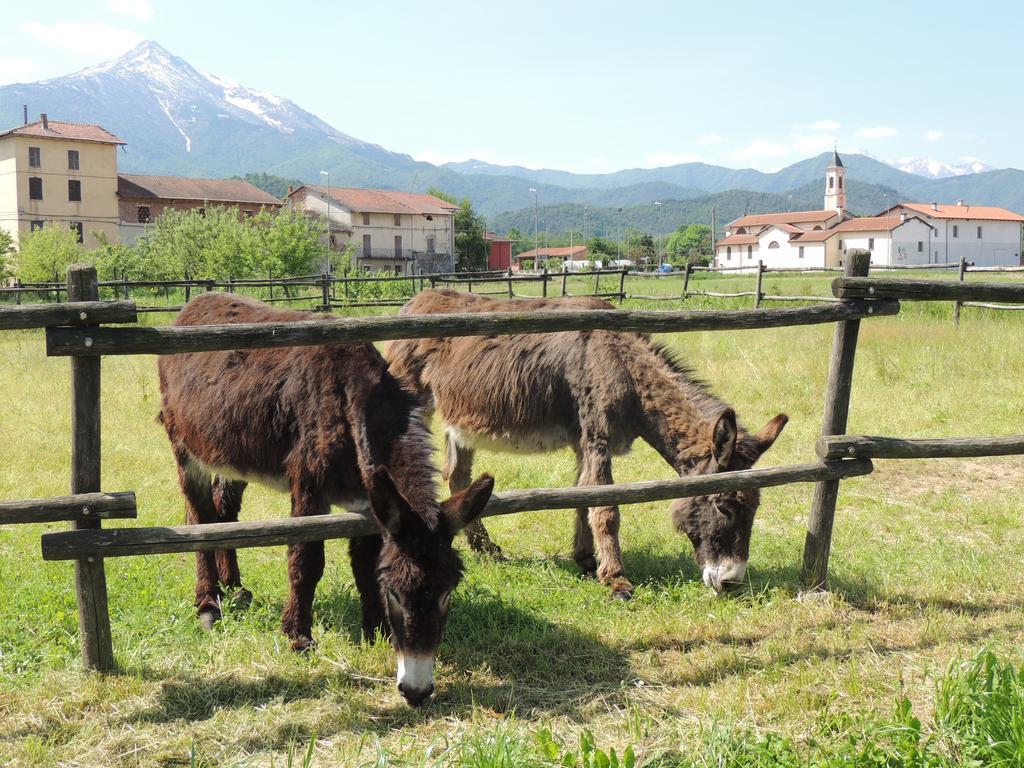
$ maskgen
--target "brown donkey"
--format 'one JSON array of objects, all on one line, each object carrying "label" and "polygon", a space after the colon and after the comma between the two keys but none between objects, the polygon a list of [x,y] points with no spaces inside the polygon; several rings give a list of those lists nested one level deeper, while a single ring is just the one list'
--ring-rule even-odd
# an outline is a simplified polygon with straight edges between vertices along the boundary
[{"label": "brown donkey", "polygon": [[[637,437],[644,439],[682,476],[750,468],[775,441],[788,419],[780,413],[755,435],[738,426],[734,411],[694,378],[690,371],[644,334],[586,331],[531,335],[406,340],[390,342],[384,350],[391,370],[437,410],[446,428],[446,458],[443,473],[453,490],[468,486],[475,447],[517,452],[532,452],[571,446],[576,452],[579,485],[611,484],[611,456],[626,453]],[[757,489],[676,500],[670,505],[674,524],[691,538],[705,583],[720,593],[743,582],[753,522],[760,498]],[[629,598],[634,588],[624,575],[619,542],[619,512],[617,506],[577,510],[573,557],[585,573],[594,574],[620,598]],[[590,298],[532,299],[497,299],[447,290],[427,290],[403,306],[402,314],[589,309],[614,310],[610,303]],[[475,549],[495,549],[478,520],[466,530]]]},{"label": "brown donkey", "polygon": [[[485,476],[442,504],[437,503],[431,441],[414,396],[400,387],[376,349],[370,343],[183,354],[160,357],[161,419],[172,444],[190,524],[236,521],[247,481],[259,481],[291,492],[292,516],[328,514],[333,503],[357,512],[369,509],[379,525],[381,534],[350,540],[351,564],[362,604],[362,631],[371,641],[377,631],[389,633],[398,655],[398,688],[411,705],[422,703],[433,691],[433,663],[447,617],[450,595],[461,578],[462,564],[451,544],[454,533],[479,515],[490,496],[494,481]],[[312,607],[315,589],[324,569],[323,541],[288,546],[290,593],[281,622],[296,651],[312,646]],[[177,318],[176,325],[309,321],[311,314],[278,310],[246,297],[209,293],[192,300]],[[220,617],[221,585],[244,593],[234,551],[197,552],[196,607],[206,627]]]}]

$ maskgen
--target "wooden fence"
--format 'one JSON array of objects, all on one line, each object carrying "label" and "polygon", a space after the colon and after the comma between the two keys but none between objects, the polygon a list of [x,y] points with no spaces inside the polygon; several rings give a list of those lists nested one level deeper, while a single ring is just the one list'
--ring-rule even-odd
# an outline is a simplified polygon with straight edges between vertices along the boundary
[{"label": "wooden fence", "polygon": [[[416,292],[427,287],[449,287],[485,295],[523,298],[534,295],[517,292],[516,286],[522,284],[540,285],[540,296],[592,296],[623,301],[629,299],[651,302],[677,302],[696,297],[720,299],[751,298],[754,309],[766,302],[835,303],[840,299],[826,295],[769,294],[762,289],[765,274],[822,274],[842,272],[842,268],[768,267],[760,260],[748,266],[710,267],[690,265],[680,272],[664,273],[633,272],[624,269],[550,272],[546,269],[533,273],[502,271],[400,275],[337,276],[333,274],[305,275],[286,278],[230,278],[226,280],[196,279],[132,281],[125,279],[98,282],[100,292],[129,301],[133,292],[144,289],[160,291],[169,299],[171,290],[182,292],[186,303],[194,292],[265,290],[262,300],[270,302],[310,303],[310,308],[317,311],[366,307],[391,307],[404,305]],[[1024,273],[1024,267],[977,267],[962,259],[949,263],[871,267],[875,272],[917,270],[957,270],[961,283],[971,273]],[[698,273],[729,275],[752,275],[752,290],[724,291],[691,288],[691,277]],[[0,296],[12,296],[19,305],[23,296],[31,294],[61,300],[67,293],[67,285],[53,283],[18,284],[12,287],[0,287]],[[639,280],[680,281],[680,292],[667,295],[650,295],[626,292],[626,278]],[[1019,310],[1024,308],[1014,304],[974,301],[953,301],[954,322],[959,324],[963,307],[1003,310]],[[396,283],[408,285],[400,297],[368,298],[362,295],[362,285],[382,286]],[[593,290],[586,293],[569,293],[569,279],[594,278]],[[151,306],[136,306],[137,313],[164,313],[181,311],[182,303]],[[617,283],[617,290],[607,290],[607,279]]]},{"label": "wooden fence", "polygon": [[1024,284],[983,284],[869,279],[867,251],[850,252],[843,276],[833,282],[834,303],[794,308],[708,311],[642,311],[592,310],[552,313],[504,313],[323,319],[295,323],[147,328],[139,327],[102,328],[102,324],[133,322],[135,309],[130,302],[96,302],[99,287],[94,268],[82,265],[69,269],[67,291],[70,303],[0,308],[0,328],[46,327],[47,355],[70,356],[72,368],[72,496],[0,504],[0,524],[70,520],[74,529],[42,535],[43,558],[75,561],[82,658],[89,669],[114,669],[103,558],[133,555],[264,546],[364,535],[376,531],[368,517],[349,513],[305,518],[188,526],[102,529],[101,519],[136,516],[135,498],[130,494],[103,494],[100,488],[100,359],[104,355],[159,354],[423,337],[534,333],[590,329],[647,332],[753,329],[835,322],[818,463],[729,472],[671,480],[575,488],[508,491],[493,495],[484,515],[653,501],[800,482],[815,482],[803,557],[802,580],[812,589],[826,589],[832,529],[840,480],[872,472],[871,457],[972,456],[1024,453],[1024,437],[915,441],[884,437],[844,436],[860,321],[899,313],[899,300],[994,301],[1024,303]]}]

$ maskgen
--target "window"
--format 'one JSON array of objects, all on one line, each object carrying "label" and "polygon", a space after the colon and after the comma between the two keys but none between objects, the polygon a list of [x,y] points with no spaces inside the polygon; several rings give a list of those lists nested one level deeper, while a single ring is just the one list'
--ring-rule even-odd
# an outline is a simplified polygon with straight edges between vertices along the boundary
[{"label": "window", "polygon": [[830,176],[829,175],[828,182],[828,186],[830,190],[834,188],[835,181],[834,177]]},{"label": "window", "polygon": [[431,253],[431,254],[435,252],[435,238],[432,236],[428,236],[426,240],[426,245],[427,253]]},{"label": "window", "polygon": [[924,245],[923,241],[918,241],[917,246],[917,250],[919,253],[923,252],[923,245]]},{"label": "window", "polygon": [[151,222],[151,215],[150,206],[146,205],[137,205],[137,222],[141,224],[146,224]]},{"label": "window", "polygon": [[746,234],[746,228],[742,227],[741,227],[736,230],[736,234]]},{"label": "window", "polygon": [[777,249],[780,247],[777,241],[770,241],[768,245],[768,249]]},{"label": "window", "polygon": [[80,169],[79,158],[79,150],[68,150],[68,169],[76,171]]},{"label": "window", "polygon": [[803,259],[805,254],[805,247],[803,246],[799,246],[798,251],[798,258]]},{"label": "window", "polygon": [[44,220],[32,220],[30,223],[30,231],[32,232],[43,229],[44,225]]},{"label": "window", "polygon": [[71,222],[70,229],[76,233],[77,241],[81,245],[84,241],[84,230],[82,222]]},{"label": "window", "polygon": [[367,211],[362,214],[362,224],[367,227],[370,223],[370,215]]},{"label": "window", "polygon": [[41,167],[41,151],[39,147],[28,147],[29,157],[29,167],[36,168]]},{"label": "window", "polygon": [[77,179],[68,179],[68,200],[74,202],[81,202],[82,198],[81,189],[81,181]]},{"label": "window", "polygon": [[875,240],[874,238],[869,238],[868,241],[868,248],[869,252],[874,250]]},{"label": "window", "polygon": [[979,225],[978,227],[977,225],[977,239],[982,239],[983,237],[983,227]]},{"label": "window", "polygon": [[399,227],[401,226],[401,215],[399,214],[394,214],[394,226]]},{"label": "window", "polygon": [[748,259],[752,259],[752,246],[748,244],[747,249],[747,255]]},{"label": "window", "polygon": [[841,177],[839,177],[838,182],[838,188],[841,189],[843,188],[843,178]]},{"label": "window", "polygon": [[42,177],[29,177],[29,198],[32,200],[43,200],[43,192]]},{"label": "window", "polygon": [[954,225],[953,228],[953,236],[954,238],[958,238],[958,225]]},{"label": "window", "polygon": [[731,260],[731,246],[727,246],[726,257],[727,260]]}]

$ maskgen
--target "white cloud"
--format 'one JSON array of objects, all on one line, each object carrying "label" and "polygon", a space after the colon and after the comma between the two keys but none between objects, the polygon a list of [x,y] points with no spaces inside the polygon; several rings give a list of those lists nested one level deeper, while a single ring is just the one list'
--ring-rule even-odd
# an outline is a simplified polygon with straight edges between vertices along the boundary
[{"label": "white cloud", "polygon": [[899,131],[895,128],[884,126],[878,126],[874,127],[862,128],[858,135],[865,138],[881,138],[892,137],[898,135]]},{"label": "white cloud", "polygon": [[834,131],[841,128],[841,124],[833,120],[819,120],[807,126],[807,129],[814,131]]},{"label": "white cloud", "polygon": [[728,141],[727,137],[725,137],[712,131],[697,138],[698,144],[708,146],[722,143]]},{"label": "white cloud", "polygon": [[924,137],[927,141],[932,142],[938,141],[943,138],[944,132],[934,129],[930,129],[924,133]]},{"label": "white cloud", "polygon": [[3,84],[28,81],[36,70],[36,66],[34,62],[28,59],[13,57],[0,57],[0,84]]},{"label": "white cloud", "polygon": [[107,7],[111,12],[130,16],[138,20],[143,21],[151,19],[154,15],[154,10],[149,0],[107,0]]},{"label": "white cloud", "polygon": [[103,22],[58,22],[50,27],[36,22],[26,22],[19,27],[21,32],[42,42],[58,48],[91,56],[113,58],[125,52],[143,40],[135,31],[124,29],[114,28]]},{"label": "white cloud", "polygon": [[646,158],[647,166],[656,168],[688,163],[700,162],[701,158],[697,155],[692,153],[680,153],[663,152],[650,155]]},{"label": "white cloud", "polygon": [[745,147],[733,150],[728,153],[729,157],[735,160],[754,160],[764,158],[784,156],[790,153],[790,149],[787,145],[773,142],[760,138],[756,138]]}]

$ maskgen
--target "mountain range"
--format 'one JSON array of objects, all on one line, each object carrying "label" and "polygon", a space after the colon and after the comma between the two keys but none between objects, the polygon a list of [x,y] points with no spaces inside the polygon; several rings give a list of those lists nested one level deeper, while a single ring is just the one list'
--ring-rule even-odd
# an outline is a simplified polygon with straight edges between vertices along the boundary
[{"label": "mountain range", "polygon": [[[493,227],[526,219],[538,201],[546,230],[558,231],[556,221],[579,222],[585,206],[595,231],[611,235],[625,217],[666,232],[687,221],[708,221],[711,207],[717,208],[719,223],[749,211],[777,211],[800,207],[820,207],[824,174],[831,152],[809,158],[772,173],[696,163],[595,174],[497,165],[475,160],[437,166],[345,134],[289,100],[202,71],[150,40],[112,61],[46,81],[0,86],[0,128],[22,124],[22,105],[28,105],[31,120],[42,111],[57,119],[101,124],[128,142],[118,166],[124,171],[174,175],[223,177],[250,173],[319,182],[321,169],[329,170],[332,184],[423,191],[433,186],[459,197],[468,197]],[[1024,172],[1014,169],[993,170],[981,165],[949,166],[930,159],[893,161],[899,168],[862,154],[843,155],[849,182],[850,209],[871,214],[898,199],[949,202],[959,199],[1024,211]],[[652,202],[656,200],[664,202],[659,213]]]}]

